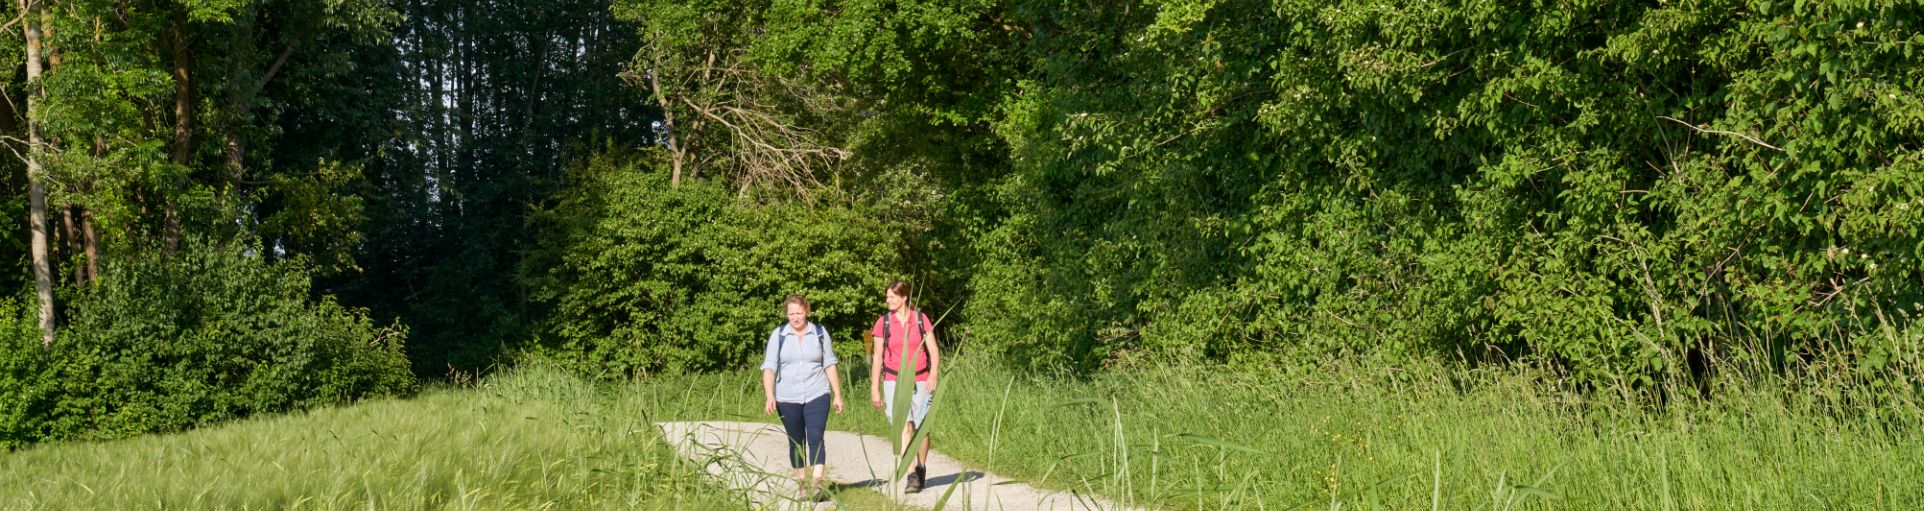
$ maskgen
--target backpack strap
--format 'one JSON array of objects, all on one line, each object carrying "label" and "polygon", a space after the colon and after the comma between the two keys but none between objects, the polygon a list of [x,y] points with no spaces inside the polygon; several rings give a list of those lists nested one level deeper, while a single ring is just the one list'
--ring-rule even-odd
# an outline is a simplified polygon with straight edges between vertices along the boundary
[{"label": "backpack strap", "polygon": [[891,326],[891,322],[888,317],[888,312],[877,318],[881,322],[883,330],[883,336],[880,341],[883,347],[882,354],[882,360],[876,362],[882,364],[882,370],[885,374],[892,375],[896,375],[897,371],[888,367],[886,363],[889,359],[890,350],[889,349],[890,344],[889,341],[892,337]]},{"label": "backpack strap", "polygon": [[818,339],[818,351],[821,356],[820,360],[824,368],[828,352],[826,345],[826,335],[822,327],[818,323],[813,326]]},{"label": "backpack strap", "polygon": [[781,331],[782,327],[778,325],[775,330],[771,333],[777,340],[776,364],[775,375],[775,381],[779,383],[781,379],[781,356],[785,342],[785,337]]},{"label": "backpack strap", "polygon": [[[781,356],[785,343],[787,334],[783,331],[785,326],[780,324],[771,335],[777,337],[776,370],[776,380],[778,383],[781,379]],[[826,336],[822,326],[817,323],[812,323],[814,332],[817,336],[818,344],[818,349],[822,355],[821,363],[825,363],[827,350],[826,343]]]},{"label": "backpack strap", "polygon": [[[915,311],[916,329],[923,333],[925,339],[929,332],[927,327],[924,322],[926,316],[921,310]],[[931,368],[924,364],[915,371],[918,376],[929,373]],[[907,340],[905,335],[905,345]]]},{"label": "backpack strap", "polygon": [[[885,366],[889,355],[889,340],[892,336],[891,328],[892,322],[886,313],[880,317],[883,325],[883,354],[884,358],[882,372],[888,375],[899,375],[898,371]],[[926,317],[921,311],[915,311],[916,328],[926,335],[928,331],[922,320]],[[930,373],[930,368],[925,365],[917,368],[916,376]],[[904,340],[905,349],[908,342],[906,333]]]}]

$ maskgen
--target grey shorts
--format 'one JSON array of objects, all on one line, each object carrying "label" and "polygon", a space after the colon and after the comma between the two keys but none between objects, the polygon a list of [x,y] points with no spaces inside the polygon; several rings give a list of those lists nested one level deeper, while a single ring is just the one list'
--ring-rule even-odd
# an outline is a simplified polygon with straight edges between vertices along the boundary
[{"label": "grey shorts", "polygon": [[[931,403],[931,395],[927,388],[926,382],[915,382],[915,393],[911,398],[909,420],[918,427],[922,424]],[[884,380],[882,384],[883,398],[886,415],[892,422],[894,417],[893,413],[895,400],[896,380]]]}]

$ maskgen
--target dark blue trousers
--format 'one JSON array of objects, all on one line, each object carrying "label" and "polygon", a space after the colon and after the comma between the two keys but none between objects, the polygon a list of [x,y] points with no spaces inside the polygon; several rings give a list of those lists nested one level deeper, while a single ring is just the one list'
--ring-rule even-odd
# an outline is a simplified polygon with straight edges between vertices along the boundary
[{"label": "dark blue trousers", "polygon": [[825,464],[824,434],[830,409],[831,397],[828,393],[805,403],[778,402],[776,407],[789,439],[791,467],[796,468]]}]

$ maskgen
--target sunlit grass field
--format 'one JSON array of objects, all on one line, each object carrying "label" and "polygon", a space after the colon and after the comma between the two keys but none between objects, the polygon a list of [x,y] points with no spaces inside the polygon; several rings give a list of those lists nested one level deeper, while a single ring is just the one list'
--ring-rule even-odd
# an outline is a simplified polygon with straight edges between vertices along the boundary
[{"label": "sunlit grass field", "polygon": [[[1848,395],[1761,385],[1722,389],[1714,402],[1675,400],[1659,405],[1597,391],[1579,396],[1530,373],[1433,369],[1329,369],[1322,378],[1286,377],[1275,371],[1153,367],[1115,369],[1090,378],[1037,378],[964,357],[951,357],[930,421],[937,449],[988,470],[1051,488],[1098,494],[1129,504],[1168,509],[1924,509],[1924,444],[1917,435],[1918,403],[1900,398],[1859,406]],[[762,420],[756,375],[748,371],[657,378],[628,384],[593,383],[537,366],[491,377],[478,386],[124,441],[51,444],[0,456],[1,509],[721,509],[746,507],[744,499],[698,478],[699,466],[678,459],[649,424],[663,420]],[[849,412],[831,417],[830,427],[881,435],[888,431],[880,413],[867,407],[867,382],[849,378]],[[879,495],[843,495],[847,508],[880,508]]]},{"label": "sunlit grass field", "polygon": [[609,399],[605,390],[555,371],[536,370],[498,376],[474,388],[429,391],[411,399],[374,401],[300,414],[251,420],[182,433],[108,442],[50,444],[0,456],[0,509],[715,509],[741,506],[705,482],[660,441],[637,400]]},{"label": "sunlit grass field", "polygon": [[1716,402],[1671,402],[1660,406],[1598,391],[1583,397],[1556,390],[1541,377],[1510,372],[1475,373],[1458,370],[1335,370],[1335,376],[1315,378],[1163,368],[1111,371],[1087,381],[1032,381],[997,370],[963,366],[944,397],[942,449],[995,470],[1061,487],[1112,495],[1133,504],[1182,509],[1256,508],[1261,509],[1924,509],[1924,445],[1917,433],[1919,409],[1915,401],[1887,400],[1874,409],[1849,406],[1849,397],[1766,389],[1726,389]]}]

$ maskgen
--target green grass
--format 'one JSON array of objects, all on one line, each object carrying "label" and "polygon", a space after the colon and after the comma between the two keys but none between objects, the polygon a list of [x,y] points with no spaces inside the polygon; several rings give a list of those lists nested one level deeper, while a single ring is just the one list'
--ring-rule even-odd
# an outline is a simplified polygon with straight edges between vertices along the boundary
[{"label": "green grass", "polygon": [[279,417],[251,420],[188,432],[115,441],[50,444],[0,456],[0,508],[16,510],[49,509],[693,509],[740,508],[741,504],[703,482],[694,468],[669,450],[634,404],[610,399],[591,385],[553,371],[534,370],[495,377],[479,388],[431,391],[412,399],[375,401]]},{"label": "green grass", "polygon": [[[1577,396],[1528,373],[1405,368],[1400,370],[1332,369],[1322,378],[1287,377],[1263,371],[1224,373],[1207,368],[1121,368],[1087,379],[1030,378],[966,357],[950,357],[932,421],[937,449],[984,469],[1051,487],[1093,493],[1135,505],[1175,509],[1913,509],[1924,507],[1924,444],[1915,432],[1924,414],[1914,400],[1884,398],[1874,406],[1825,385],[1731,387],[1712,402],[1672,402],[1660,409],[1607,394]],[[0,508],[383,509],[704,509],[745,507],[744,500],[697,477],[699,468],[674,456],[650,423],[665,420],[773,420],[760,412],[758,380],[748,371],[657,378],[630,384],[590,384],[550,369],[522,369],[491,378],[478,388],[436,390],[411,399],[381,401],[115,442],[49,444],[0,457]],[[885,436],[889,427],[867,404],[866,381],[848,380],[850,410],[831,417],[831,427]],[[838,496],[845,508],[875,509],[887,502],[872,490],[845,490]]]},{"label": "green grass", "polygon": [[[1606,392],[1578,395],[1541,374],[1515,370],[1470,371],[1432,367],[1372,368],[1325,367],[1320,378],[1287,377],[1264,370],[1225,373],[1218,368],[1148,367],[1115,369],[1086,379],[1033,378],[966,357],[950,357],[933,418],[935,448],[981,468],[1053,488],[1103,495],[1123,503],[1169,509],[1924,509],[1924,408],[1901,395],[1871,402],[1828,382],[1725,383],[1711,402],[1677,401],[1660,406]],[[671,378],[626,387],[666,406],[659,412],[674,419],[762,420],[754,374],[741,372]],[[867,382],[847,377],[850,412],[831,417],[830,427],[887,437],[889,425],[867,405]]]},{"label": "green grass", "polygon": [[1915,432],[1922,414],[1915,400],[1887,399],[1872,408],[1816,384],[1805,390],[1727,388],[1712,402],[1674,402],[1660,408],[1609,395],[1578,397],[1527,373],[1448,370],[1330,370],[1336,377],[1300,379],[1271,374],[1224,374],[1206,369],[1153,367],[1113,370],[1088,380],[1032,379],[966,361],[945,373],[936,448],[1005,475],[1106,495],[1128,503],[1178,509],[1808,509],[1838,508],[1913,509],[1924,507],[1924,443]]}]

